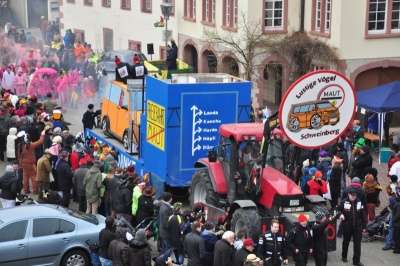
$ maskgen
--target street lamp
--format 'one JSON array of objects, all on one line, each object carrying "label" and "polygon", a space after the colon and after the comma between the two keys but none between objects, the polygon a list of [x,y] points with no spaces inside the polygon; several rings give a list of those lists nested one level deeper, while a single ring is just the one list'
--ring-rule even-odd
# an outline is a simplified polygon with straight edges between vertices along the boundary
[{"label": "street lamp", "polygon": [[168,24],[169,16],[171,15],[173,8],[173,4],[171,3],[161,3],[160,5],[162,14],[163,14],[165,21],[165,58],[167,54],[167,44],[168,40],[167,36],[168,32]]}]

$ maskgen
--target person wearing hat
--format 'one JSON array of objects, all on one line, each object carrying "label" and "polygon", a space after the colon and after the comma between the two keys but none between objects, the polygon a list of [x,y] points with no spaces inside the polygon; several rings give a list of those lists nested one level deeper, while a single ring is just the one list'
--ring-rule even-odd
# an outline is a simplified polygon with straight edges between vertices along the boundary
[{"label": "person wearing hat", "polygon": [[289,249],[293,250],[293,258],[296,265],[307,265],[308,260],[309,256],[313,251],[313,243],[312,232],[308,225],[308,217],[304,214],[300,214],[298,218],[298,222],[289,233],[286,239],[286,242]]},{"label": "person wearing hat", "polygon": [[309,180],[305,188],[305,194],[308,195],[318,195],[322,196],[328,192],[326,181],[322,179],[323,175],[321,171],[316,171],[314,177],[314,179]]},{"label": "person wearing hat", "polygon": [[145,188],[147,184],[145,182],[141,182],[137,184],[138,185],[134,187],[132,198],[132,215],[135,216],[136,216],[138,207],[138,200],[139,198],[142,194],[143,189]]},{"label": "person wearing hat", "polygon": [[319,156],[318,161],[316,167],[323,175],[323,179],[326,180],[327,178],[327,173],[329,170],[331,166],[331,162],[332,158],[331,157],[326,150],[321,150],[318,154]]},{"label": "person wearing hat", "polygon": [[181,237],[181,228],[183,228],[184,224],[184,218],[181,213],[180,211],[182,206],[182,202],[177,202],[172,205],[173,214],[168,217],[167,226],[169,232],[171,245],[174,249],[175,256],[177,260],[177,264],[182,265],[184,261],[183,242],[182,244]]},{"label": "person wearing hat", "polygon": [[59,154],[60,159],[61,159],[57,166],[57,174],[59,187],[63,194],[62,200],[60,204],[61,206],[66,207],[68,208],[70,203],[71,195],[71,189],[73,189],[73,172],[70,165],[68,161],[69,159],[69,155],[68,151],[64,150],[62,150]]},{"label": "person wearing hat", "polygon": [[[92,104],[90,104],[86,107],[88,108],[86,112],[83,115],[82,121],[83,125],[84,132],[86,132],[86,128],[89,129],[93,129],[95,126],[95,118],[94,105]],[[85,134],[86,136],[86,133]]]},{"label": "person wearing hat", "polygon": [[36,180],[38,187],[39,191],[38,198],[39,200],[43,199],[43,195],[42,191],[50,188],[50,175],[52,171],[52,168],[50,164],[50,159],[53,154],[50,149],[46,149],[43,156],[39,159],[37,163]]},{"label": "person wearing hat", "polygon": [[42,15],[40,18],[41,20],[41,26],[40,30],[42,35],[42,39],[45,40],[46,40],[46,36],[47,24],[47,19],[46,21],[45,16]]},{"label": "person wearing hat", "polygon": [[354,176],[359,177],[362,185],[364,182],[365,174],[367,174],[363,171],[368,167],[372,167],[373,159],[370,153],[370,147],[366,145],[361,146],[360,155],[356,160],[351,163],[353,168],[354,168]]},{"label": "person wearing hat", "polygon": [[353,248],[354,252],[353,257],[353,265],[362,266],[364,265],[360,262],[361,252],[361,246],[362,232],[366,230],[366,226],[365,211],[364,213],[365,206],[357,197],[357,191],[354,189],[348,189],[347,197],[342,200],[337,209],[339,218],[344,222],[343,227],[344,235],[343,233],[342,254],[342,261],[347,262],[348,249],[351,238],[353,238]]},{"label": "person wearing hat", "polygon": [[[167,52],[166,63],[168,70],[175,70],[177,69],[177,65],[176,61],[177,57],[177,53],[176,55],[177,50],[175,50],[170,46],[168,44],[167,48]],[[176,47],[176,44],[175,45]]]},{"label": "person wearing hat", "polygon": [[[194,221],[191,225],[191,227],[192,231],[185,236],[184,241],[184,252],[187,256],[188,257],[188,261],[187,266],[202,266],[204,265],[205,257],[205,247],[204,240],[200,235],[201,230],[201,226],[200,222],[196,221]],[[213,264],[216,265],[218,264]]]},{"label": "person wearing hat", "polygon": [[332,167],[330,171],[327,173],[329,173],[328,177],[329,187],[331,195],[330,203],[331,205],[331,211],[337,206],[341,191],[341,183],[343,171],[342,167],[343,163],[343,161],[344,160],[340,159],[336,154],[332,160]]},{"label": "person wearing hat", "polygon": [[86,175],[89,170],[89,167],[85,158],[81,158],[79,161],[79,168],[77,168],[74,172],[73,177],[74,189],[76,192],[78,198],[79,210],[79,211],[86,212],[87,207],[86,200],[86,191],[83,182]]},{"label": "person wearing hat", "polygon": [[233,245],[235,238],[235,233],[231,231],[227,231],[222,235],[222,239],[218,240],[215,245],[214,254],[214,261],[213,265],[228,266],[232,266],[234,262],[234,258],[235,252]]},{"label": "person wearing hat", "polygon": [[83,158],[85,157],[84,148],[83,144],[78,142],[76,142],[73,148],[73,152],[71,153],[70,160],[71,167],[74,172],[79,166],[79,161]]},{"label": "person wearing hat", "polygon": [[[308,181],[311,180],[311,172],[309,167],[307,166],[306,166],[302,168],[302,172],[303,174],[301,178],[300,183],[301,190],[305,193],[305,189]],[[317,170],[316,168],[310,168],[313,169],[312,175],[314,175],[316,170]],[[315,169],[315,172],[314,170]]]},{"label": "person wearing hat", "polygon": [[379,207],[380,200],[379,199],[379,195],[382,190],[382,188],[375,178],[375,173],[378,173],[377,172],[376,168],[369,168],[365,170],[367,174],[365,177],[365,181],[363,184],[363,190],[365,191],[367,203],[365,207],[366,208],[364,211],[366,215],[366,223],[368,223],[375,220],[375,211],[376,207]]},{"label": "person wearing hat", "polygon": [[270,265],[273,266],[280,266],[283,260],[284,264],[288,264],[287,253],[287,245],[286,240],[284,235],[279,232],[279,221],[274,218],[271,222],[270,230],[267,231],[262,234],[259,240],[258,255],[264,262],[264,266]]},{"label": "person wearing hat", "polygon": [[209,221],[204,224],[203,229],[203,230],[200,234],[200,236],[204,239],[205,249],[205,265],[213,265],[214,257],[214,251],[215,245],[218,240],[216,235],[214,234],[215,224]]},{"label": "person wearing hat", "polygon": [[102,181],[102,174],[100,170],[101,162],[97,160],[94,163],[93,167],[89,170],[85,176],[83,183],[86,189],[87,207],[86,213],[97,214],[98,212],[99,203],[100,197],[100,190],[103,186]]},{"label": "person wearing hat", "polygon": [[328,225],[332,220],[332,217],[327,218],[325,214],[321,211],[317,211],[315,214],[316,220],[312,227],[313,235],[313,249],[314,259],[317,266],[327,266],[328,250],[328,237],[326,229]]},{"label": "person wearing hat", "polygon": [[130,264],[128,265],[143,266],[151,266],[151,255],[150,248],[147,241],[146,233],[145,229],[139,229],[135,234],[135,238],[131,241],[129,243],[129,251]]},{"label": "person wearing hat", "polygon": [[257,256],[253,254],[249,254],[244,261],[244,265],[246,266],[259,265],[261,260],[261,259],[257,257]]},{"label": "person wearing hat", "polygon": [[234,257],[234,262],[233,266],[242,266],[244,263],[248,255],[253,253],[254,250],[256,245],[258,244],[255,244],[252,238],[247,238],[243,241],[243,245],[242,248],[236,251]]},{"label": "person wearing hat", "polygon": [[15,200],[18,193],[17,189],[18,185],[18,179],[11,165],[7,165],[6,168],[5,172],[0,178],[0,189],[1,187],[0,197],[2,205],[2,208],[6,208],[15,206],[16,202]]},{"label": "person wearing hat", "polygon": [[148,185],[143,189],[142,194],[139,198],[138,201],[138,207],[136,215],[136,222],[139,224],[143,221],[148,218],[154,217],[155,216],[154,209],[155,211],[154,200],[154,196],[157,192],[157,190],[152,186]]},{"label": "person wearing hat", "polygon": [[350,144],[352,148],[353,149],[355,145],[358,141],[360,138],[364,138],[364,131],[361,127],[361,125],[360,120],[354,120],[353,123],[353,131],[350,137],[347,137],[346,139]]},{"label": "person wearing hat", "polygon": [[15,140],[16,142],[17,136],[17,128],[15,127],[10,127],[8,137],[7,135],[6,142],[6,149],[7,161],[14,161],[16,157]]}]

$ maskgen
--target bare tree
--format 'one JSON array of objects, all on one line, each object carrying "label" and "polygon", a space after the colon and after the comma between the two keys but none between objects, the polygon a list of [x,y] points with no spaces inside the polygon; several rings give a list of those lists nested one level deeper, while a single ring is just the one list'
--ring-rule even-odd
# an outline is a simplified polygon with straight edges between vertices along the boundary
[{"label": "bare tree", "polygon": [[320,38],[311,36],[303,31],[296,31],[279,40],[277,40],[272,44],[270,43],[268,48],[271,53],[275,53],[288,59],[291,64],[288,66],[294,81],[311,71],[311,64],[314,62],[324,62],[324,64],[334,64],[338,67],[339,59],[338,50],[328,44]]},{"label": "bare tree", "polygon": [[245,13],[241,12],[238,21],[238,32],[227,31],[209,30],[205,28],[203,34],[203,42],[205,43],[214,45],[221,53],[228,51],[232,52],[236,57],[237,63],[242,66],[243,71],[238,75],[250,81],[253,75],[257,76],[257,69],[262,66],[256,62],[261,62],[266,53],[268,53],[268,45],[274,37],[271,35],[267,35],[263,34],[261,21],[248,20]]}]

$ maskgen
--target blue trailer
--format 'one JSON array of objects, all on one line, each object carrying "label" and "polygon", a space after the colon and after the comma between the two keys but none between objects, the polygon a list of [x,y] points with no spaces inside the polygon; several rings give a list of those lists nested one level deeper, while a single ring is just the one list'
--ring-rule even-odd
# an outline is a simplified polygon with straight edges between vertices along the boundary
[{"label": "blue trailer", "polygon": [[[206,157],[208,152],[218,145],[219,134],[218,132],[220,125],[229,123],[248,122],[251,108],[251,82],[246,81],[226,74],[173,74],[170,80],[160,80],[150,76],[146,76],[145,110],[140,119],[140,132],[139,157],[129,155],[124,148],[116,147],[120,153],[119,166],[125,167],[133,163],[140,176],[150,175],[149,181],[158,191],[158,195],[162,194],[166,185],[173,187],[189,187],[195,169],[194,164],[200,158]],[[88,134],[114,146],[111,142],[97,131],[88,131]]]}]

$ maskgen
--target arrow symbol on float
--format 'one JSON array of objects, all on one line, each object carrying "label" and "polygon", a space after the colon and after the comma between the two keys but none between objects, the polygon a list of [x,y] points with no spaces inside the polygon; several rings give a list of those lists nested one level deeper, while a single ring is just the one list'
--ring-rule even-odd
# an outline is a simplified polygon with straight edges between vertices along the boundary
[{"label": "arrow symbol on float", "polygon": [[198,137],[195,139],[194,138],[194,142],[201,141],[202,139],[202,137],[200,136]]},{"label": "arrow symbol on float", "polygon": [[198,146],[194,148],[193,152],[197,150],[200,150],[201,148],[201,146],[200,145],[196,145]]},{"label": "arrow symbol on float", "polygon": [[199,124],[203,123],[202,122],[202,119],[199,118],[199,120],[194,122],[194,125]]},{"label": "arrow symbol on float", "polygon": [[203,132],[202,131],[202,128],[198,127],[197,130],[194,131],[194,134],[199,133]]}]

